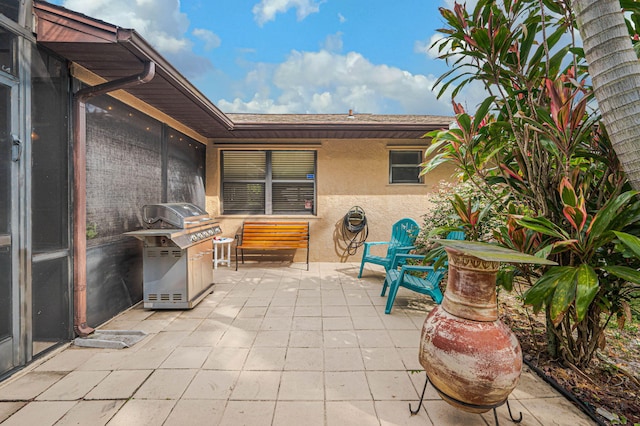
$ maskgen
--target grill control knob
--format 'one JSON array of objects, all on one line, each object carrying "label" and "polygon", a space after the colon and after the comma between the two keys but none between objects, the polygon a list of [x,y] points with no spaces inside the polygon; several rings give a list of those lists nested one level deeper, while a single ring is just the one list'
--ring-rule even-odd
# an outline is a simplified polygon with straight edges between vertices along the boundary
[{"label": "grill control knob", "polygon": [[198,239],[197,235],[194,234],[193,236],[192,234],[190,238],[192,242],[196,242]]}]

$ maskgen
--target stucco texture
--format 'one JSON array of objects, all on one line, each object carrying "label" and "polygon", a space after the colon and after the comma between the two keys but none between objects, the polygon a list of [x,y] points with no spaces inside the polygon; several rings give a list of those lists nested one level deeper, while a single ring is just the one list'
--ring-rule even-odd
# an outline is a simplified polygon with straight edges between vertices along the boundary
[{"label": "stucco texture", "polygon": [[[353,255],[348,254],[340,231],[344,216],[354,206],[360,206],[366,213],[369,233],[367,241],[388,241],[393,223],[404,217],[412,218],[422,225],[422,216],[431,208],[427,194],[436,191],[439,181],[452,179],[453,169],[447,166],[441,166],[426,175],[423,184],[389,184],[389,150],[425,150],[429,141],[359,140],[325,140],[303,146],[261,145],[259,149],[304,149],[317,151],[317,216],[247,215],[221,215],[220,176],[220,151],[226,149],[241,149],[238,145],[222,146],[210,145],[207,150],[207,211],[220,222],[224,237],[233,237],[241,228],[243,220],[308,220],[310,224],[310,262],[357,262],[361,260],[362,247]],[[303,250],[298,250],[293,260],[305,262],[306,254]],[[386,247],[382,246],[374,253],[382,255]],[[246,149],[257,149],[252,145]]]}]

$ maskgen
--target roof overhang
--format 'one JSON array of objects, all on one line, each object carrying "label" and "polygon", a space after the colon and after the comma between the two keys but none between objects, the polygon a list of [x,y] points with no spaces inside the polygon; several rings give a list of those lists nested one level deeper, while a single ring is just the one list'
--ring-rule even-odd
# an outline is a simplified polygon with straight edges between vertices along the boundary
[{"label": "roof overhang", "polygon": [[38,43],[70,61],[103,81],[111,81],[140,73],[148,61],[156,63],[156,75],[150,82],[126,89],[127,93],[189,129],[202,137],[198,139],[225,140],[235,144],[248,139],[261,140],[286,139],[290,140],[335,139],[418,139],[431,130],[446,128],[452,117],[434,116],[354,115],[280,114],[226,114],[221,111],[142,38],[135,30],[122,28],[46,2],[34,1],[34,12],[37,18],[36,30]]},{"label": "roof overhang", "polygon": [[37,18],[36,32],[37,42],[63,57],[107,81],[111,81],[139,73],[143,70],[145,63],[150,61],[156,63],[156,75],[150,82],[125,90],[130,94],[176,120],[206,138],[221,137],[228,134],[233,123],[212,103],[156,51],[134,30],[121,28],[45,2],[34,1],[34,12]]},{"label": "roof overhang", "polygon": [[429,131],[447,128],[453,118],[443,116],[411,115],[338,114],[227,114],[233,122],[233,137],[241,139],[251,138],[264,139],[420,139]]}]

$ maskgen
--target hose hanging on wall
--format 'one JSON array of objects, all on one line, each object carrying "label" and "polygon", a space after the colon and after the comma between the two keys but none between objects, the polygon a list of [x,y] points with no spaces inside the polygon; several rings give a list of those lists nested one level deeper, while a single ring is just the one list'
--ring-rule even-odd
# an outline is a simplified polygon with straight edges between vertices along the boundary
[{"label": "hose hanging on wall", "polygon": [[345,251],[350,255],[355,255],[358,248],[364,244],[368,236],[368,228],[366,216],[364,210],[358,206],[353,206],[343,218],[341,229],[341,235],[343,240],[348,243]]}]

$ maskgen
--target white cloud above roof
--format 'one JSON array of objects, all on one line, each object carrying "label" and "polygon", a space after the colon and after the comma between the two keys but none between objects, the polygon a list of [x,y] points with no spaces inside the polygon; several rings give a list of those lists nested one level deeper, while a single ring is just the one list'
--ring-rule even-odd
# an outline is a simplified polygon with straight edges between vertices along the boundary
[{"label": "white cloud above roof", "polygon": [[297,19],[300,21],[304,19],[311,14],[319,12],[321,2],[319,2],[312,0],[261,0],[261,2],[255,5],[252,10],[255,19],[258,24],[262,26],[267,22],[275,20],[276,15],[279,13],[285,13],[295,7]]},{"label": "white cloud above roof", "polygon": [[200,28],[196,28],[191,32],[195,37],[205,42],[204,50],[208,51],[212,50],[220,46],[221,42],[220,37],[213,32],[209,30]]},{"label": "white cloud above roof", "polygon": [[[304,52],[292,51],[286,61],[274,67],[262,66],[259,73],[250,73],[247,84],[256,90],[255,94],[247,93],[248,101],[243,101],[241,96],[230,101],[222,99],[216,103],[225,112],[312,113],[340,113],[350,109],[371,113],[387,113],[397,105],[408,114],[435,113],[447,107],[447,102],[437,100],[431,90],[435,76],[415,75],[395,67],[373,64],[359,53],[353,52],[342,54],[321,50],[317,52]],[[272,82],[277,90],[269,90]]]}]

